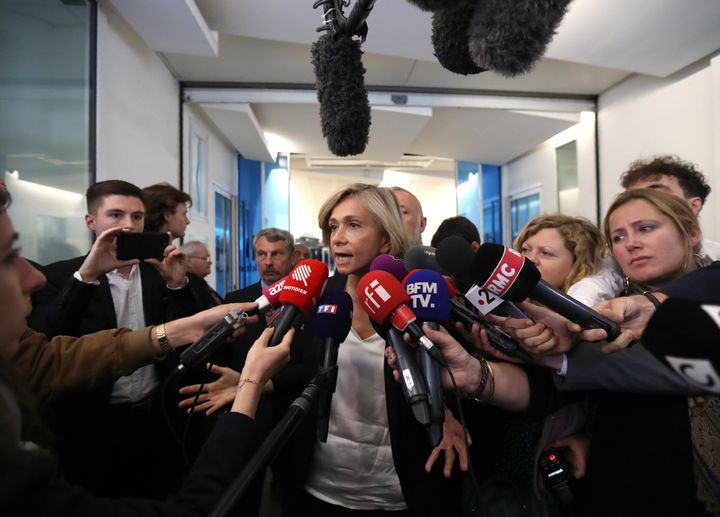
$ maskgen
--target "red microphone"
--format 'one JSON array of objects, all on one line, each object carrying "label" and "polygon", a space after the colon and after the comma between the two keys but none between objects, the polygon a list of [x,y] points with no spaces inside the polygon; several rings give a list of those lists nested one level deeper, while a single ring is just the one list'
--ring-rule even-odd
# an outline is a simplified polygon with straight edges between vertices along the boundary
[{"label": "red microphone", "polygon": [[277,309],[281,304],[280,299],[280,295],[287,278],[287,275],[269,286],[262,290],[262,295],[255,300],[258,305],[257,313],[263,314],[273,309]]},{"label": "red microphone", "polygon": [[426,350],[433,359],[442,365],[447,365],[438,350],[417,324],[415,314],[408,305],[409,297],[402,285],[392,274],[379,270],[368,272],[358,281],[357,293],[359,302],[367,314],[377,323],[383,325],[390,324],[400,332],[408,332],[415,341]]},{"label": "red microphone", "polygon": [[280,343],[289,329],[298,327],[303,317],[309,314],[317,302],[323,290],[328,277],[328,266],[320,261],[312,259],[300,261],[285,279],[285,282],[279,294],[279,301],[283,306],[283,310],[274,322],[275,331],[268,346],[274,346]]}]

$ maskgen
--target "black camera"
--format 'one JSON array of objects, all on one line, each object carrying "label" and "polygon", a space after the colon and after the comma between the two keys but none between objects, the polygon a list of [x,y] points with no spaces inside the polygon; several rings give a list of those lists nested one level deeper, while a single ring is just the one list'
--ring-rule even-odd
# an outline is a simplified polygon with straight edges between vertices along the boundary
[{"label": "black camera", "polygon": [[547,491],[556,495],[564,505],[570,504],[572,497],[570,492],[569,481],[573,479],[572,470],[567,458],[568,448],[549,448],[542,452],[539,459],[539,466],[544,485]]}]

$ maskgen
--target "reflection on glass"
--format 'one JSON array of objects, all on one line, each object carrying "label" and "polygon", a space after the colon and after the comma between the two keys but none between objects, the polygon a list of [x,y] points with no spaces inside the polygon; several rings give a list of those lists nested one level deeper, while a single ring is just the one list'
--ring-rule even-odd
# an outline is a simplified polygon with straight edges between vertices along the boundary
[{"label": "reflection on glass", "polygon": [[84,194],[91,179],[90,146],[91,88],[94,78],[90,76],[91,28],[95,6],[92,2],[60,2],[56,0],[35,0],[31,2],[12,0],[0,0],[0,137],[0,176],[8,179],[8,187],[15,200],[10,210],[25,256],[43,264],[80,255],[88,249],[91,237],[84,224]]}]

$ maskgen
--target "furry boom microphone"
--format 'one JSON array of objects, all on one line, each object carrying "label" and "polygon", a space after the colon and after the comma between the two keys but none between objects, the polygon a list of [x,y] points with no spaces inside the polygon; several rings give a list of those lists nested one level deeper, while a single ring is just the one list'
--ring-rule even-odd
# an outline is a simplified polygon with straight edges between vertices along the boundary
[{"label": "furry boom microphone", "polygon": [[475,9],[476,0],[462,0],[451,7],[439,9],[433,13],[432,22],[432,42],[435,55],[442,66],[451,72],[464,75],[477,74],[486,70],[476,64],[470,54],[468,40],[468,33]]},{"label": "furry boom microphone", "polygon": [[362,53],[359,42],[353,40],[352,37],[341,34],[334,36],[329,33],[320,37],[312,46],[312,61],[315,71],[317,95],[320,105],[320,115],[322,132],[332,153],[338,156],[356,155],[363,152],[368,142],[371,115],[367,91],[364,85],[365,70],[361,59]]},{"label": "furry boom microphone", "polygon": [[452,9],[459,5],[464,0],[407,0],[422,10],[435,12],[435,11],[447,9]]},{"label": "furry boom microphone", "polygon": [[544,53],[564,15],[571,0],[477,0],[475,11],[468,31],[470,55],[477,66],[494,70],[503,75],[511,77],[523,73],[529,72]]}]

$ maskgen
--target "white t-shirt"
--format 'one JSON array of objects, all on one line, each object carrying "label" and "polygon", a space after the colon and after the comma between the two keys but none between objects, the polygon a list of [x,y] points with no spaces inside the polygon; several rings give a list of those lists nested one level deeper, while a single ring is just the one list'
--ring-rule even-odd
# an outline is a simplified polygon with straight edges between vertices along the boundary
[{"label": "white t-shirt", "polygon": [[376,334],[362,341],[352,328],[346,339],[339,347],[337,385],[332,398],[327,443],[316,442],[313,463],[304,488],[312,495],[322,501],[356,510],[401,510],[407,507],[401,491],[399,479],[394,467],[391,448],[385,391],[384,368],[384,340]]}]

